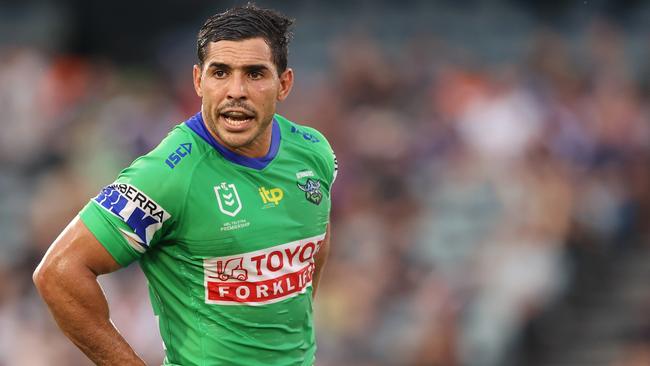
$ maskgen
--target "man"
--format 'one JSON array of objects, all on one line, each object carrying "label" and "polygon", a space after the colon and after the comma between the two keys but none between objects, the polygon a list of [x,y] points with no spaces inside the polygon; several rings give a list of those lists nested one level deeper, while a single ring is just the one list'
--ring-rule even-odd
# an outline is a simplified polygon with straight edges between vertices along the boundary
[{"label": "man", "polygon": [[234,8],[208,19],[198,34],[198,64],[193,67],[194,87],[203,104],[200,112],[172,130],[156,149],[137,159],[83,209],[55,241],[34,273],[34,282],[63,332],[97,365],[141,365],[145,364],[110,322],[107,302],[95,278],[138,261],[149,282],[150,297],[166,350],[165,365],[313,365],[315,350],[312,302],[329,248],[330,189],[336,175],[336,160],[326,139],[316,130],[293,123],[275,113],[277,102],[285,99],[292,88],[294,73],[287,65],[290,20],[275,12],[250,5]]}]

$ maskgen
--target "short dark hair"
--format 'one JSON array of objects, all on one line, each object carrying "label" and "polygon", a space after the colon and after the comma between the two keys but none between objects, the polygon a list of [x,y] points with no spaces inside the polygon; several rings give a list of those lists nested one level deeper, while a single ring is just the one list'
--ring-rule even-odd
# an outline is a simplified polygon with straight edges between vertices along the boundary
[{"label": "short dark hair", "polygon": [[224,40],[237,41],[260,37],[264,39],[271,49],[273,61],[279,74],[285,71],[287,66],[288,45],[292,37],[291,28],[293,20],[273,10],[261,8],[249,2],[247,5],[235,7],[223,12],[209,17],[199,31],[197,41],[197,53],[199,62],[202,66],[205,60],[207,46],[211,42],[216,42]]}]

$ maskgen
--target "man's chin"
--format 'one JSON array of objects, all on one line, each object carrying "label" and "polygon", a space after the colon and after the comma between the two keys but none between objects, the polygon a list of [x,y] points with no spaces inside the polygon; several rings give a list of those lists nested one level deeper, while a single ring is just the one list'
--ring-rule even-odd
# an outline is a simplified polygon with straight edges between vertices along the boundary
[{"label": "man's chin", "polygon": [[232,150],[243,148],[251,144],[252,136],[252,131],[238,132],[221,131],[220,136],[220,143],[226,147]]},{"label": "man's chin", "polygon": [[228,128],[221,123],[217,125],[213,125],[209,126],[212,134],[220,144],[230,149],[235,149],[246,146],[248,144],[249,144],[252,138],[255,134],[254,128],[249,128],[245,130],[233,130]]},{"label": "man's chin", "polygon": [[[255,141],[260,138],[261,126],[254,124],[245,129],[239,130],[229,128],[219,121],[219,122],[215,127],[213,135],[220,144],[232,151],[248,156],[249,150],[253,150],[257,150]],[[264,154],[266,151],[263,153],[259,151],[255,151],[254,155]]]}]

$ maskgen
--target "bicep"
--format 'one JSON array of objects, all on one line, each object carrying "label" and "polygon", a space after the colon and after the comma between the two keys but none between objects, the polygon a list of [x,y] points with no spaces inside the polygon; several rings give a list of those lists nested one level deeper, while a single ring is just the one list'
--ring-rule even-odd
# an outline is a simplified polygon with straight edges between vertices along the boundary
[{"label": "bicep", "polygon": [[111,255],[95,237],[77,215],[68,225],[63,231],[55,240],[48,250],[39,266],[39,269],[51,267],[68,271],[82,270],[89,270],[96,275],[108,273],[118,270],[120,266]]}]

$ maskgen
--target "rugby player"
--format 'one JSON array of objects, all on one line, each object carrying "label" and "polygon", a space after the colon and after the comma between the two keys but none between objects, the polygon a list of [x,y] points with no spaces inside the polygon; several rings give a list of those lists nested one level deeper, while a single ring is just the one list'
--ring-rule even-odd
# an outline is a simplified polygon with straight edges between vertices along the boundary
[{"label": "rugby player", "polygon": [[165,348],[164,365],[313,365],[316,347],[311,304],[329,251],[330,191],[336,175],[336,159],[325,137],[315,129],[297,124],[276,113],[276,105],[288,97],[294,81],[294,71],[286,65],[292,20],[274,11],[250,5],[233,8],[209,18],[197,34],[198,63],[193,67],[193,85],[202,102],[201,110],[174,128],[154,150],[135,160],[82,209],[50,247],[33,275],[35,284],[63,333],[97,365],[141,365],[145,364],[111,322],[106,299],[96,279],[138,261],[148,281],[150,298]]}]

